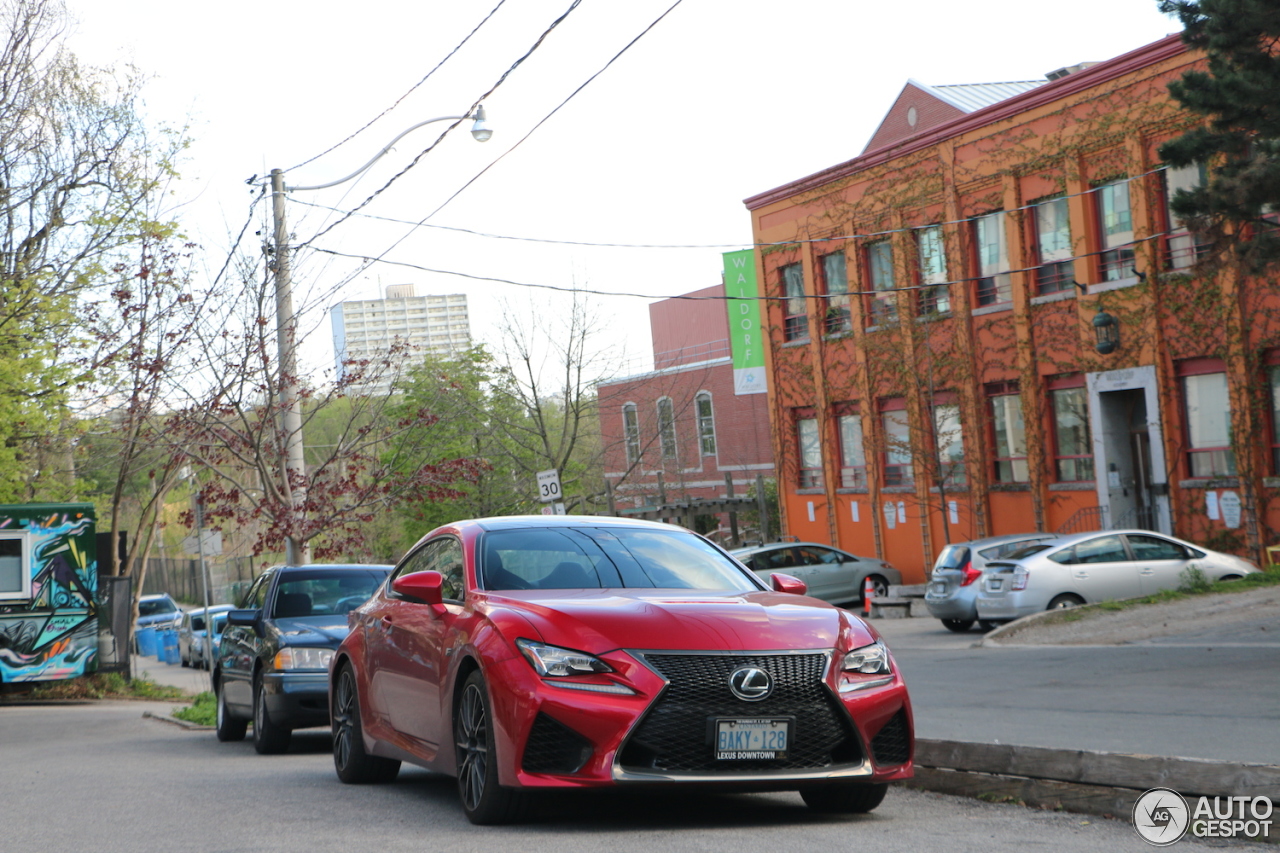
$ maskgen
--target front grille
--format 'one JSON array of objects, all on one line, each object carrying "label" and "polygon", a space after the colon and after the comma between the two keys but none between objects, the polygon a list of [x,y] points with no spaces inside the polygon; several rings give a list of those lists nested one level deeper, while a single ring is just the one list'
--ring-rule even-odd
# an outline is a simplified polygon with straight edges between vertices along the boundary
[{"label": "front grille", "polygon": [[910,741],[905,710],[901,710],[884,725],[871,742],[871,751],[877,764],[883,766],[899,765],[908,761],[910,754]]},{"label": "front grille", "polygon": [[522,764],[524,771],[534,773],[572,774],[577,772],[591,756],[591,744],[579,734],[544,713],[539,713],[535,719],[526,743]]},{"label": "front grille", "polygon": [[[829,655],[821,653],[797,655],[712,655],[659,653],[644,655],[644,660],[670,683],[630,737],[618,759],[624,769],[677,772],[734,772],[781,769],[819,769],[835,764],[858,763],[862,758],[859,742],[835,700],[821,680]],[[712,720],[717,717],[772,717],[777,716],[795,717],[790,746],[786,759],[716,761]],[[753,703],[738,699],[729,689],[729,675],[742,665],[754,665],[770,673],[775,687],[768,698]]]}]

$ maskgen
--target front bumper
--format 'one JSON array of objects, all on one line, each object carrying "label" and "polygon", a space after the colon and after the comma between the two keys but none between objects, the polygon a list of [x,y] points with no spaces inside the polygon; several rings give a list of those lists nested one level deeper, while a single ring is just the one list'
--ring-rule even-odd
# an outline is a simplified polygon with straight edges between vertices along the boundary
[{"label": "front bumper", "polygon": [[[624,684],[636,691],[632,694],[590,693],[556,686],[553,679],[539,679],[522,659],[505,660],[487,673],[495,708],[502,784],[524,787],[586,787],[619,784],[691,784],[760,790],[783,790],[827,782],[883,782],[911,777],[914,741],[912,712],[906,688],[899,675],[862,680],[862,690],[839,681],[830,671],[830,650],[800,653],[740,653],[688,652],[680,657],[712,662],[714,671],[735,666],[734,658],[777,659],[780,671],[795,668],[798,654],[821,658],[804,678],[806,701],[790,708],[785,702],[746,703],[734,698],[726,686],[691,692],[661,659],[665,652],[616,652],[602,656],[616,672],[590,680],[603,684]],[[715,761],[711,720],[717,717],[775,717],[794,717],[793,746],[785,760]]]},{"label": "front bumper", "polygon": [[264,673],[262,682],[268,710],[272,723],[291,729],[329,725],[328,692],[328,671],[321,671],[273,672]]}]

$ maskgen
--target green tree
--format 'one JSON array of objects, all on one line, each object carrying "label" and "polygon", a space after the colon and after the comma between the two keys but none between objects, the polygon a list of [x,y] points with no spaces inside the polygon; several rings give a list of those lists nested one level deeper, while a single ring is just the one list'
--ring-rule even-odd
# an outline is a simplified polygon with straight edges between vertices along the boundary
[{"label": "green tree", "polygon": [[1173,201],[1173,210],[1194,229],[1211,238],[1218,258],[1233,250],[1248,270],[1260,271],[1280,259],[1280,238],[1271,219],[1280,199],[1280,91],[1280,55],[1276,54],[1280,33],[1280,5],[1272,0],[1160,0],[1160,11],[1177,16],[1184,27],[1183,42],[1207,53],[1208,71],[1192,70],[1169,85],[1170,93],[1187,109],[1206,118],[1207,122],[1160,147],[1160,156],[1174,166],[1210,165],[1208,182],[1191,191],[1180,191]]}]

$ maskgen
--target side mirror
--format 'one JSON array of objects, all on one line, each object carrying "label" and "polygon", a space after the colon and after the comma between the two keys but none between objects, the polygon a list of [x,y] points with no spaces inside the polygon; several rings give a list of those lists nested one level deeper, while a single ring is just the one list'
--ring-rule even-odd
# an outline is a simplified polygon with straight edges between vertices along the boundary
[{"label": "side mirror", "polygon": [[394,593],[431,605],[437,605],[442,604],[443,598],[442,592],[443,576],[438,571],[421,571],[399,576],[391,584]]},{"label": "side mirror", "polygon": [[778,592],[799,595],[805,595],[807,592],[807,585],[803,580],[787,574],[781,573],[773,573],[770,577],[772,589]]},{"label": "side mirror", "polygon": [[262,611],[257,609],[237,609],[228,611],[227,618],[227,626],[233,625],[252,628],[256,633],[261,634],[261,625]]}]

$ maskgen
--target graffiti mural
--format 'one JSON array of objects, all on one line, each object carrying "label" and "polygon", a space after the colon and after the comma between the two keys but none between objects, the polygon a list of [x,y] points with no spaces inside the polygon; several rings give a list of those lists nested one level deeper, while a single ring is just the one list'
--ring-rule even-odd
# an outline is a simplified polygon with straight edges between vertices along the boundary
[{"label": "graffiti mural", "polygon": [[96,670],[98,642],[97,570],[95,530],[91,504],[59,505],[0,506],[0,543],[5,543],[4,557],[12,568],[20,567],[29,579],[19,593],[11,589],[0,602],[0,682],[10,682],[66,679]]}]

